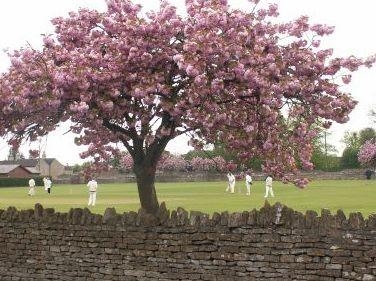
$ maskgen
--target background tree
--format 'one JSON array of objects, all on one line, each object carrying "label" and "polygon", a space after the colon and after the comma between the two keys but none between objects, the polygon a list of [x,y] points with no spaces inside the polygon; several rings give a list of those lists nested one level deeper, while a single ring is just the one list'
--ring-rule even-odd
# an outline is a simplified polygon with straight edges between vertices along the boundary
[{"label": "background tree", "polygon": [[335,147],[331,144],[327,142],[326,138],[328,137],[328,133],[321,129],[321,132],[317,134],[312,143],[313,149],[312,158],[312,162],[316,170],[329,171],[335,171],[340,170],[340,164],[339,157],[336,156],[337,151]]},{"label": "background tree", "polygon": [[360,149],[358,156],[358,159],[361,164],[366,167],[375,168],[376,166],[376,143],[374,139],[373,140],[369,140],[364,143]]},{"label": "background tree", "polygon": [[[325,25],[313,24],[304,16],[287,23],[277,22],[278,10],[276,5],[260,6],[257,0],[249,0],[249,12],[231,9],[226,0],[186,0],[186,17],[178,15],[174,6],[163,0],[159,10],[141,14],[141,7],[127,0],[108,0],[106,12],[83,9],[52,20],[56,33],[44,36],[44,45],[42,51],[28,47],[11,53],[11,68],[0,78],[0,136],[8,135],[10,144],[16,148],[25,137],[33,141],[53,130],[62,122],[70,120],[72,132],[77,134],[76,143],[88,145],[88,151],[82,157],[92,157],[98,168],[104,168],[115,153],[120,153],[114,144],[121,142],[132,158],[141,205],[148,213],[156,213],[159,207],[154,183],[157,164],[169,142],[180,134],[190,134],[193,147],[200,147],[219,140],[241,160],[262,157],[264,171],[278,177],[283,177],[286,171],[297,173],[297,160],[303,169],[311,169],[312,140],[316,133],[312,126],[329,127],[332,121],[344,123],[356,103],[348,94],[341,92],[338,77],[348,84],[351,79],[350,72],[355,71],[362,65],[371,66],[375,58],[363,60],[354,57],[340,58],[332,57],[332,49],[320,49],[320,37],[332,34],[333,28]],[[307,183],[306,179],[293,181],[301,187]]]},{"label": "background tree", "polygon": [[341,164],[342,168],[359,168],[360,164],[358,160],[358,155],[360,146],[360,142],[359,133],[354,131],[353,132],[347,131],[346,131],[342,140],[342,141],[345,145],[345,148],[342,153],[341,160]]},{"label": "background tree", "polygon": [[[230,151],[226,148],[224,144],[217,141],[208,149],[195,149],[190,151],[183,156],[189,161],[195,157],[207,158],[212,160],[217,157],[223,158],[225,161],[235,163],[238,169],[240,169],[244,171],[249,169],[253,171],[261,171],[263,162],[262,157],[253,157],[249,159],[239,159],[238,154]],[[218,168],[221,165],[217,163]]]},{"label": "background tree", "polygon": [[72,169],[73,173],[78,173],[82,171],[82,166],[78,164],[74,164],[76,165],[73,165]]},{"label": "background tree", "polygon": [[360,162],[359,164],[358,157],[359,149],[358,149],[351,147],[346,147],[343,152],[341,158],[341,167],[347,169],[355,168],[359,168],[360,166]]},{"label": "background tree", "polygon": [[344,134],[342,141],[345,145],[345,147],[350,148],[359,149],[360,145],[360,141],[358,132],[352,131],[354,132],[346,131]]},{"label": "background tree", "polygon": [[360,168],[360,163],[358,159],[358,155],[361,147],[366,142],[375,138],[376,134],[375,130],[372,128],[365,128],[357,132],[346,132],[344,136],[343,141],[346,146],[342,154],[341,161],[341,166],[344,168]]},{"label": "background tree", "polygon": [[376,131],[372,128],[368,128],[370,127],[362,129],[359,133],[359,141],[360,145],[366,144],[365,143],[369,140],[371,140],[376,138]]}]

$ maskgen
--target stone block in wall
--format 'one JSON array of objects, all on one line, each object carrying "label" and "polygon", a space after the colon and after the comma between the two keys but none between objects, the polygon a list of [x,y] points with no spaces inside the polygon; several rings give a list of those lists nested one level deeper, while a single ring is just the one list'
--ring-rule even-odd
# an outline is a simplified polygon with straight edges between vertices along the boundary
[{"label": "stone block in wall", "polygon": [[22,221],[29,221],[33,219],[34,215],[34,211],[33,209],[30,209],[26,210],[21,210],[19,213],[19,220]]},{"label": "stone block in wall", "polygon": [[68,220],[67,221],[68,214],[66,213],[60,213],[58,217],[58,224],[65,224]]},{"label": "stone block in wall", "polygon": [[93,214],[92,219],[92,224],[97,225],[101,225],[102,223],[102,215],[98,214]]},{"label": "stone block in wall", "polygon": [[228,224],[229,218],[229,212],[227,211],[221,213],[221,218],[220,225],[225,226],[229,225]]},{"label": "stone block in wall", "polygon": [[363,274],[362,281],[376,281],[376,277],[374,273],[370,274]]},{"label": "stone block in wall", "polygon": [[367,222],[367,228],[376,230],[376,214],[372,214],[368,217]]},{"label": "stone block in wall", "polygon": [[81,224],[81,220],[83,213],[83,209],[81,208],[71,208],[68,214],[67,218],[70,223],[74,225],[78,225]]},{"label": "stone block in wall", "polygon": [[364,227],[365,223],[363,216],[360,212],[355,212],[357,213],[350,213],[349,217],[348,222],[349,227],[353,229],[359,229]]},{"label": "stone block in wall", "polygon": [[257,225],[262,226],[272,225],[274,223],[275,219],[275,214],[276,214],[275,210],[266,199],[263,207],[261,208],[260,209],[257,216]]},{"label": "stone block in wall", "polygon": [[243,226],[247,224],[247,220],[249,215],[248,212],[244,212],[242,213],[238,212],[234,212],[229,215],[228,222],[228,227],[239,227]]},{"label": "stone block in wall", "polygon": [[8,207],[6,210],[1,213],[0,219],[6,221],[14,221],[18,220],[19,216],[19,214],[16,208],[14,207]]},{"label": "stone block in wall", "polygon": [[164,224],[169,220],[170,216],[170,211],[168,210],[167,209],[165,202],[162,202],[159,207],[157,214],[157,217],[160,223],[163,224]]},{"label": "stone block in wall", "polygon": [[292,214],[292,219],[291,226],[294,228],[298,228],[300,229],[304,227],[305,225],[305,217],[301,212],[295,211]]},{"label": "stone block in wall", "polygon": [[326,256],[327,254],[327,249],[319,248],[313,246],[312,248],[307,249],[307,253],[309,256],[322,257]]},{"label": "stone block in wall", "polygon": [[280,262],[283,263],[291,263],[295,262],[295,255],[291,255],[283,254],[285,255],[281,255],[280,258]]},{"label": "stone block in wall", "polygon": [[169,223],[171,225],[181,226],[186,225],[190,222],[189,221],[188,212],[184,209],[180,207],[179,206],[175,212],[175,210],[171,212],[171,215]]},{"label": "stone block in wall", "polygon": [[307,210],[305,214],[305,227],[310,228],[314,228],[318,226],[318,216],[317,212],[311,210]]},{"label": "stone block in wall", "polygon": [[[376,247],[373,247],[373,248],[363,251],[365,257],[371,257],[376,258]],[[376,259],[371,266],[376,269]]]},{"label": "stone block in wall", "polygon": [[82,225],[91,224],[92,222],[92,215],[91,211],[87,208],[84,208],[82,212],[82,214],[80,224]]},{"label": "stone block in wall", "polygon": [[116,225],[118,222],[118,217],[115,208],[106,208],[102,219],[102,223],[108,225]]},{"label": "stone block in wall", "polygon": [[342,228],[346,227],[348,223],[346,216],[343,211],[344,210],[339,209],[334,217],[334,226],[339,229]]},{"label": "stone block in wall", "polygon": [[256,225],[257,223],[257,217],[258,211],[255,209],[254,209],[250,211],[248,216],[247,223],[249,225]]},{"label": "stone block in wall", "polygon": [[43,214],[43,222],[45,222],[47,224],[57,224],[58,222],[58,215],[53,208],[45,208]]},{"label": "stone block in wall", "polygon": [[43,217],[43,206],[41,204],[37,203],[36,205],[35,203],[34,212],[34,217],[36,221],[37,219],[37,221],[42,219]]},{"label": "stone block in wall", "polygon": [[335,219],[333,215],[331,213],[329,209],[322,209],[321,212],[321,216],[319,217],[318,224],[319,222],[318,226],[319,234],[323,236],[326,236],[328,232],[329,232],[335,229]]},{"label": "stone block in wall", "polygon": [[136,225],[137,217],[137,213],[133,211],[129,211],[131,212],[127,212],[123,213],[122,217],[122,221],[123,225],[128,226],[132,226]]},{"label": "stone block in wall", "polygon": [[191,211],[190,214],[189,220],[189,224],[193,226],[198,226],[202,225],[204,226],[209,220],[209,215],[198,211]]},{"label": "stone block in wall", "polygon": [[145,227],[151,226],[155,226],[159,225],[159,221],[157,217],[147,212],[146,211],[145,209],[141,208],[140,208],[138,213],[137,216],[136,225],[139,226],[147,226]]},{"label": "stone block in wall", "polygon": [[292,225],[293,219],[294,210],[290,208],[286,207],[288,206],[283,206],[282,210],[281,211],[281,217],[280,219],[283,224],[288,227],[290,227]]},{"label": "stone block in wall", "polygon": [[214,212],[211,219],[211,226],[215,226],[220,224],[221,220],[221,216],[218,212]]}]

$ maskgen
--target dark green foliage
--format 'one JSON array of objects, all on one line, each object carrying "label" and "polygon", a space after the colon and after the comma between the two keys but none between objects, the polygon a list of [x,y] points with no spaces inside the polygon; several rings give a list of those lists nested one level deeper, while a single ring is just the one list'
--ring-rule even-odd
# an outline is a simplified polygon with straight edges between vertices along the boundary
[{"label": "dark green foliage", "polygon": [[342,140],[343,143],[345,144],[346,148],[350,148],[359,149],[360,145],[360,141],[359,134],[356,132],[352,132],[346,131]]},{"label": "dark green foliage", "polygon": [[358,155],[359,149],[350,147],[347,147],[343,152],[341,160],[341,166],[346,169],[347,168],[359,168],[360,166],[360,164],[358,160]]},{"label": "dark green foliage", "polygon": [[346,147],[342,154],[341,163],[342,168],[346,169],[353,168],[359,168],[360,164],[358,161],[358,156],[357,156],[361,146],[367,141],[376,137],[376,131],[372,128],[365,128],[357,132],[346,132],[344,136],[343,141],[345,143]]},{"label": "dark green foliage", "polygon": [[77,164],[75,164],[72,168],[73,173],[77,173],[81,172],[83,168],[82,167],[81,165]]},{"label": "dark green foliage", "polygon": [[335,156],[336,151],[335,147],[327,142],[328,133],[324,131],[317,135],[317,136],[313,141],[313,151],[311,160],[314,165],[314,170],[331,171],[337,171],[341,170],[340,159],[339,157]]},{"label": "dark green foliage", "polygon": [[376,131],[372,128],[364,128],[366,129],[362,129],[359,133],[359,139],[360,145],[362,145],[367,141],[376,138]]},{"label": "dark green foliage", "polygon": [[[23,186],[28,187],[28,182],[30,178],[0,178],[0,187],[16,187]],[[43,186],[43,177],[37,176],[39,177],[33,177],[37,186]]]},{"label": "dark green foliage", "polygon": [[341,158],[334,155],[326,155],[317,150],[313,153],[312,157],[312,161],[314,165],[314,169],[316,170],[327,171],[339,171],[342,169],[341,164]]}]

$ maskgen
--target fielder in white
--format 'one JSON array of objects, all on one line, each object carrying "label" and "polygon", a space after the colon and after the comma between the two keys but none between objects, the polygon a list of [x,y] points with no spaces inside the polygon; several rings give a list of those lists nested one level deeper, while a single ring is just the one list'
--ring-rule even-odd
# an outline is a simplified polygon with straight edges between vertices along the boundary
[{"label": "fielder in white", "polygon": [[264,198],[267,198],[270,193],[271,197],[274,197],[274,193],[273,191],[272,184],[273,180],[271,175],[268,175],[265,181],[265,194]]},{"label": "fielder in white", "polygon": [[50,178],[47,178],[46,181],[45,185],[47,186],[45,187],[47,190],[48,194],[52,193],[51,192],[52,182]]},{"label": "fielder in white", "polygon": [[43,181],[45,191],[47,191],[47,179],[45,176],[42,181]]},{"label": "fielder in white", "polygon": [[31,178],[28,183],[29,185],[29,190],[28,195],[30,196],[34,196],[35,194],[35,180],[32,178]]},{"label": "fielder in white", "polygon": [[247,170],[245,179],[246,187],[246,195],[250,195],[251,188],[252,182],[252,178],[249,172]]},{"label": "fielder in white", "polygon": [[226,192],[234,193],[235,189],[235,176],[230,172],[228,172],[227,176],[228,180],[228,184],[226,190]]},{"label": "fielder in white", "polygon": [[87,184],[87,186],[89,190],[89,197],[88,206],[95,206],[96,200],[96,194],[98,186],[98,185],[95,179],[91,179]]},{"label": "fielder in white", "polygon": [[51,178],[46,177],[48,178],[44,177],[43,180],[45,192],[46,190],[50,195],[52,183],[53,182],[49,179]]}]

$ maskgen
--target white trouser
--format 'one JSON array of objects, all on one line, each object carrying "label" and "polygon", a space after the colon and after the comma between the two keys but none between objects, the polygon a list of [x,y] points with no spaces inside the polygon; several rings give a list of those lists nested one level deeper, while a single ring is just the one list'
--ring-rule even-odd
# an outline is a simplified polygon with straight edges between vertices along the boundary
[{"label": "white trouser", "polygon": [[27,193],[31,196],[35,195],[35,187],[29,187],[29,192]]},{"label": "white trouser", "polygon": [[226,192],[234,193],[235,187],[235,183],[234,182],[232,183],[228,183],[226,190]]},{"label": "white trouser", "polygon": [[265,194],[264,198],[267,198],[268,196],[269,193],[272,197],[274,197],[274,193],[272,187],[270,186],[266,186]]},{"label": "white trouser", "polygon": [[246,194],[249,195],[250,195],[251,184],[247,182],[246,183]]},{"label": "white trouser", "polygon": [[93,205],[91,206],[95,206],[96,200],[96,192],[89,192],[89,197],[88,206]]},{"label": "white trouser", "polygon": [[235,192],[235,182],[231,182],[233,183],[230,183],[230,192],[233,193]]}]

